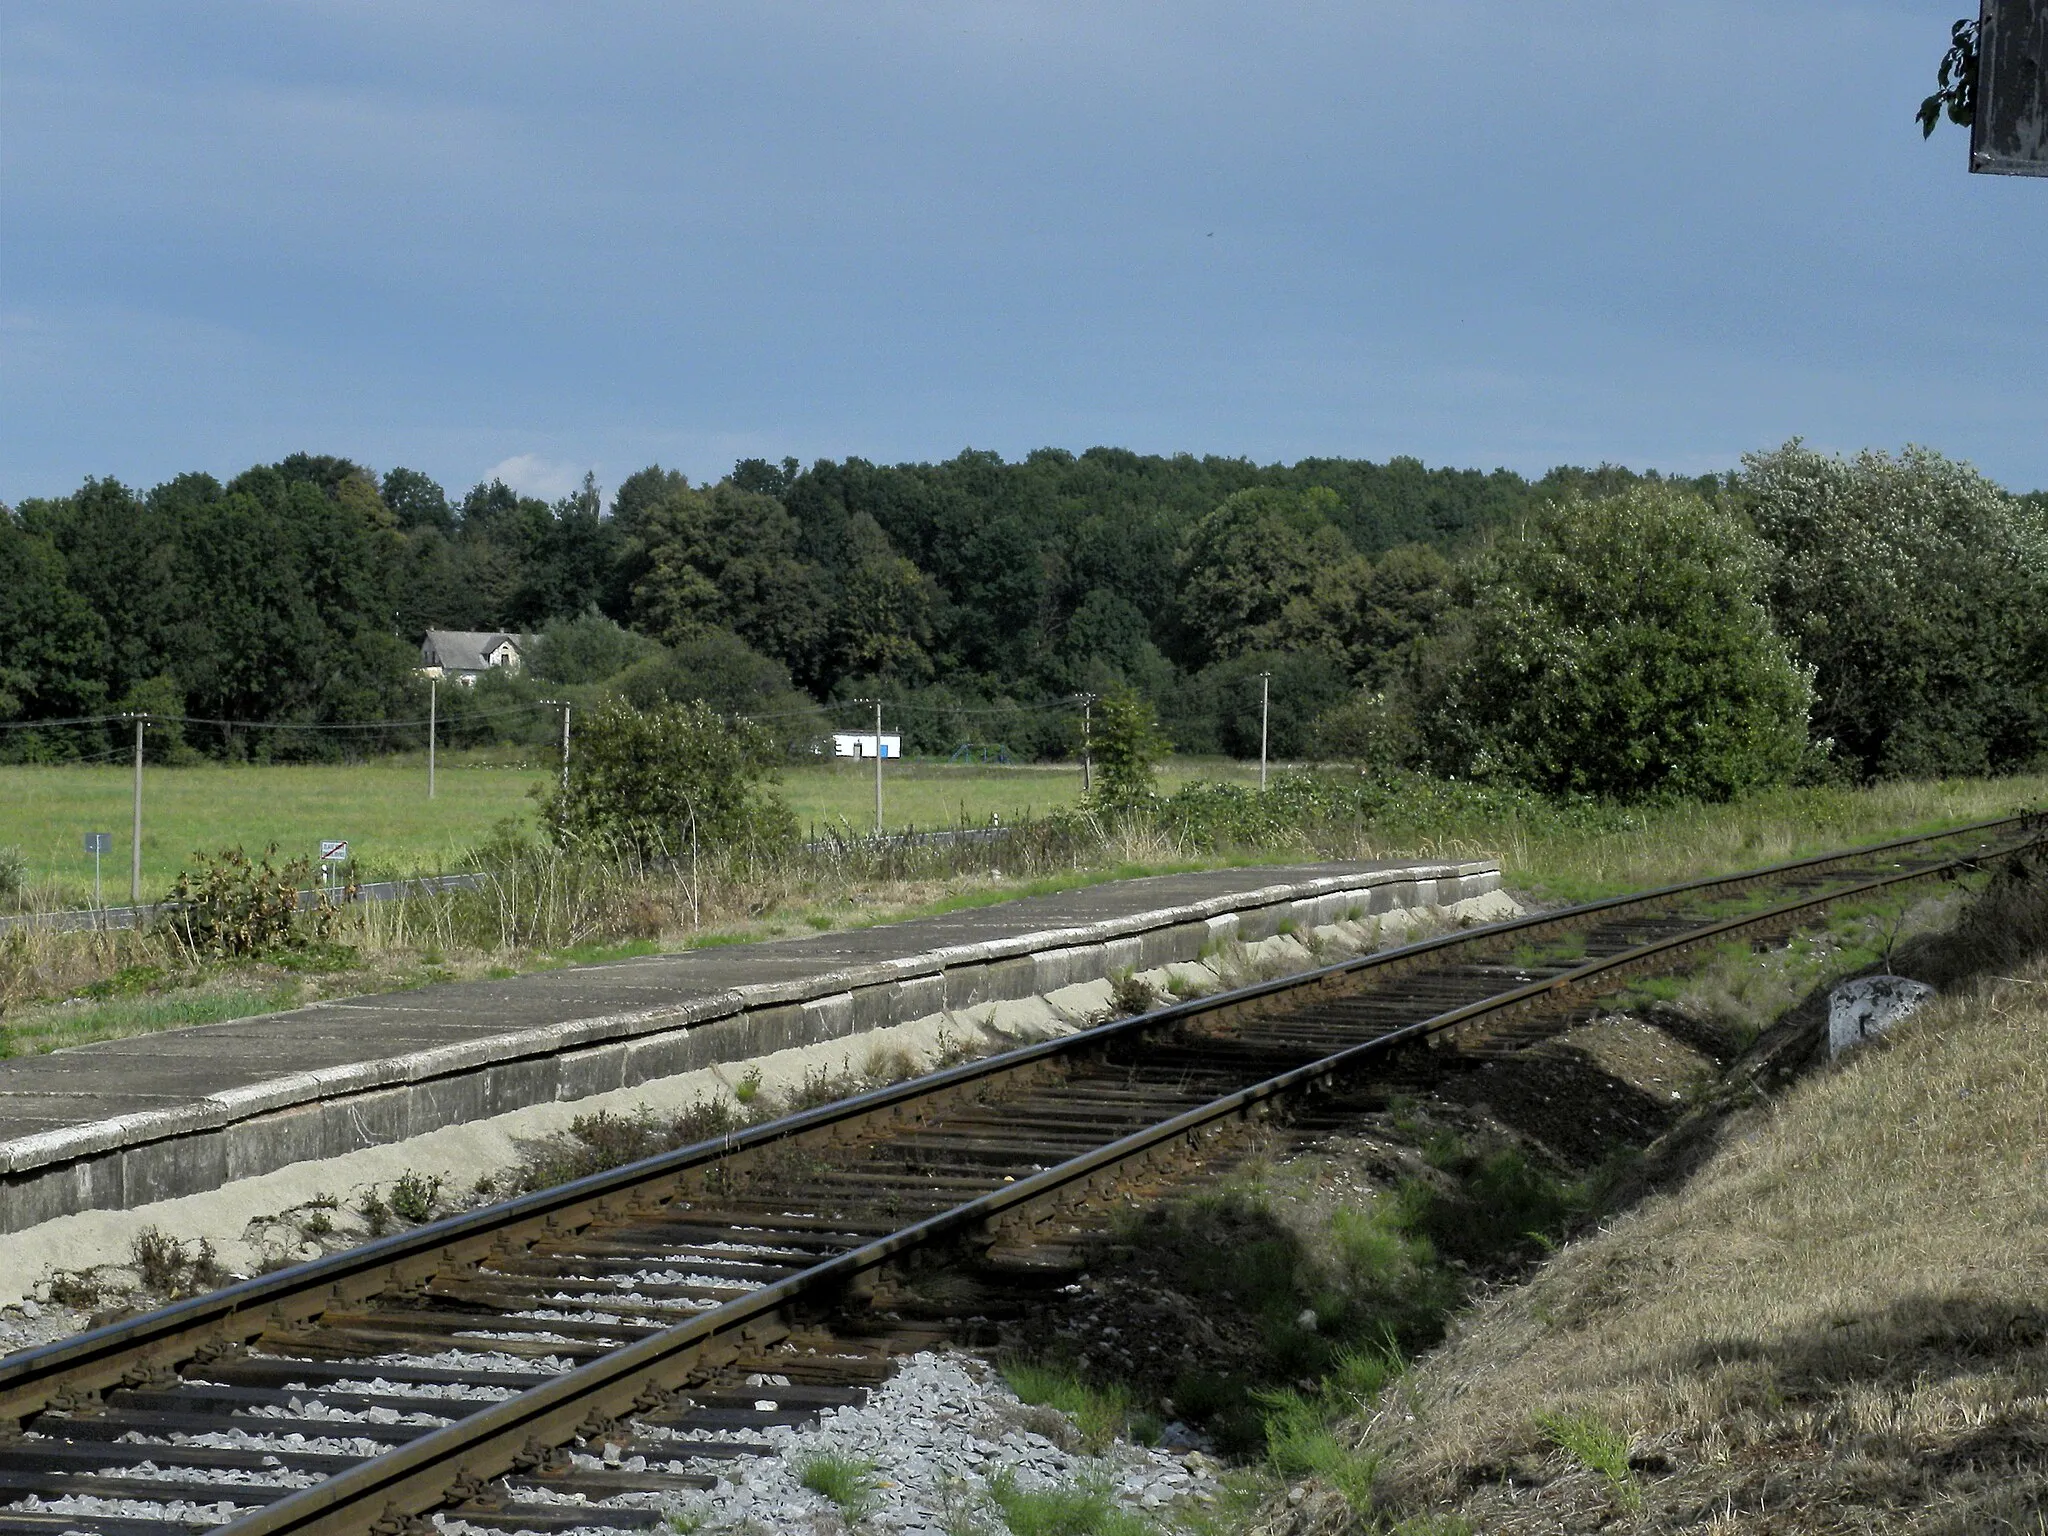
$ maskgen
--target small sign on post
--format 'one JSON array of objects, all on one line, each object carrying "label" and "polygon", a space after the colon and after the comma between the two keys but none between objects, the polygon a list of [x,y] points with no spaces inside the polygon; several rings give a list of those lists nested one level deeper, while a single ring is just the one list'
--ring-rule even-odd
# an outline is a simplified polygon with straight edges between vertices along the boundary
[{"label": "small sign on post", "polygon": [[103,832],[92,832],[85,835],[84,848],[94,856],[95,864],[94,907],[102,905],[101,864],[102,856],[112,848],[111,834]]},{"label": "small sign on post", "polygon": [[323,883],[331,895],[334,884],[334,871],[336,866],[347,861],[349,857],[349,845],[347,840],[320,840],[320,857],[322,865]]}]

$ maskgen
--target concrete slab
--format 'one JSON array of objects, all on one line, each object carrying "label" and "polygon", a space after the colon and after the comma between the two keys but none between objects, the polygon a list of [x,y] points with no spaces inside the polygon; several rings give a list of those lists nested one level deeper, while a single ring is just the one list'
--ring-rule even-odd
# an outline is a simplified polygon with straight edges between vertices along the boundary
[{"label": "concrete slab", "polygon": [[1475,863],[1345,863],[1207,871],[1118,882],[863,929],[633,959],[506,979],[446,984],[0,1062],[0,1232],[109,1199],[127,1204],[188,1194],[306,1157],[331,1156],[530,1105],[571,1100],[942,1013],[1056,995],[1066,1008],[1011,1007],[1001,1023],[1036,1029],[1100,1006],[1112,973],[1197,961],[1216,942],[1269,940],[1286,927],[1472,899],[1498,890],[1497,865]]}]

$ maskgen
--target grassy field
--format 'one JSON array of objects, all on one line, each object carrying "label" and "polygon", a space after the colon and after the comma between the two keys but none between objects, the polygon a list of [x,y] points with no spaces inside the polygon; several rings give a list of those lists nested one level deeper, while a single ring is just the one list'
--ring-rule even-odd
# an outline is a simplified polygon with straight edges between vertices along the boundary
[{"label": "grassy field", "polygon": [[[161,896],[193,850],[241,846],[253,852],[275,841],[283,858],[315,854],[321,838],[347,838],[361,879],[434,871],[452,866],[502,818],[530,824],[538,804],[530,792],[553,783],[551,771],[448,754],[438,765],[436,799],[427,800],[424,758],[397,757],[354,766],[262,765],[150,768],[144,770],[143,888],[146,899]],[[0,767],[0,849],[19,848],[39,905],[81,905],[92,896],[92,859],[82,846],[86,832],[109,832],[114,845],[103,861],[106,900],[123,903],[128,894],[132,780],[126,767]],[[1068,804],[1081,793],[1078,767],[984,767],[912,762],[884,766],[884,813],[889,828],[948,826],[1001,814],[1006,820]],[[873,825],[873,767],[848,762],[803,767],[785,773],[782,790],[804,828],[844,824],[861,833]],[[1256,768],[1222,761],[1177,760],[1162,777],[1165,788],[1193,777],[1256,777]]]}]

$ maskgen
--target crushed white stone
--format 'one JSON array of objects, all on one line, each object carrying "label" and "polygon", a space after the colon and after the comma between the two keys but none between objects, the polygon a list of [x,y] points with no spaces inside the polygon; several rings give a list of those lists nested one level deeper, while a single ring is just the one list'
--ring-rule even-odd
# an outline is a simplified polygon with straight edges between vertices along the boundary
[{"label": "crushed white stone", "polygon": [[863,1528],[912,1535],[940,1536],[963,1525],[963,1514],[985,1502],[989,1478],[1006,1469],[1027,1491],[1102,1479],[1122,1506],[1135,1511],[1161,1511],[1182,1502],[1205,1503],[1216,1495],[1215,1464],[1202,1456],[1117,1442],[1100,1458],[1071,1453],[1019,1424],[1027,1410],[986,1363],[951,1351],[912,1355],[861,1405],[826,1410],[810,1430],[778,1426],[747,1434],[776,1448],[775,1456],[699,1459],[687,1466],[720,1478],[714,1489],[696,1495],[666,1495],[667,1507],[706,1530],[810,1536],[838,1518],[831,1502],[802,1486],[800,1468],[809,1456],[830,1455],[872,1463],[875,1507]]}]

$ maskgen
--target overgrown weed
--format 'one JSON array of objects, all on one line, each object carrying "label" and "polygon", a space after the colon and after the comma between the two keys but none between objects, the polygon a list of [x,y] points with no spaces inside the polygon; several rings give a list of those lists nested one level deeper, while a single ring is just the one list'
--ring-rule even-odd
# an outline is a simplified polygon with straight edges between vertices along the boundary
[{"label": "overgrown weed", "polygon": [[825,1452],[801,1456],[793,1465],[802,1486],[834,1503],[849,1526],[863,1520],[879,1506],[879,1497],[875,1477],[875,1465],[872,1461]]},{"label": "overgrown weed", "polygon": [[1156,1528],[1145,1518],[1122,1508],[1116,1501],[1113,1485],[1106,1473],[1092,1473],[1068,1485],[1026,1489],[1012,1468],[1004,1467],[988,1479],[987,1496],[1012,1536],[1154,1536]]},{"label": "overgrown weed", "polygon": [[1601,1476],[1624,1508],[1633,1511],[1642,1507],[1642,1495],[1629,1463],[1630,1444],[1628,1437],[1594,1413],[1583,1411],[1574,1413],[1540,1413],[1534,1418],[1535,1427],[1547,1440],[1585,1468]]}]

